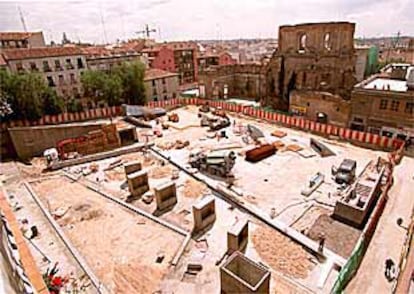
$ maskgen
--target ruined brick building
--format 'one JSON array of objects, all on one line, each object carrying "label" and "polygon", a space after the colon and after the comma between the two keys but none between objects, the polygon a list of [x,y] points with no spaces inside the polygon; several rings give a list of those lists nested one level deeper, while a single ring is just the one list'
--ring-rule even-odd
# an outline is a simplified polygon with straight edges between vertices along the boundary
[{"label": "ruined brick building", "polygon": [[345,125],[349,117],[349,101],[353,87],[356,83],[356,52],[354,46],[354,38],[355,24],[347,22],[330,22],[326,23],[319,23],[282,26],[279,30],[278,48],[267,63],[259,65],[227,66],[211,69],[199,75],[201,93],[207,98],[244,97],[254,98],[261,101],[263,105],[270,106],[276,109],[295,112],[315,120],[318,114],[318,105],[323,101],[329,100],[332,105],[329,109],[324,109],[324,114],[334,122],[340,125]]},{"label": "ruined brick building", "polygon": [[266,83],[267,94],[264,103],[279,109],[288,110],[289,104],[289,96],[292,91],[320,91],[338,95],[344,99],[349,99],[352,88],[356,84],[355,73],[356,56],[353,41],[355,24],[346,22],[332,22],[330,23],[302,24],[293,26],[282,26],[279,30],[279,46],[267,66]]}]

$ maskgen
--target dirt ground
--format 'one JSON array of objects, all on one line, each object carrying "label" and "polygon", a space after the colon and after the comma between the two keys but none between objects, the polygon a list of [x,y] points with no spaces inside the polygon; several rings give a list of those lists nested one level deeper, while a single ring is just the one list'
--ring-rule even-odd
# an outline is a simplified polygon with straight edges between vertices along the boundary
[{"label": "dirt ground", "polygon": [[201,195],[208,190],[206,185],[191,178],[189,178],[184,182],[183,189],[183,195],[188,198],[199,198],[200,196]]},{"label": "dirt ground", "polygon": [[314,256],[309,253],[304,249],[284,235],[268,227],[262,226],[253,232],[253,240],[254,246],[260,257],[270,266],[275,270],[290,277],[295,278],[305,279],[315,266],[314,260]]},{"label": "dirt ground", "polygon": [[326,239],[325,244],[328,248],[340,255],[347,258],[351,255],[353,249],[356,244],[359,237],[362,231],[345,224],[335,220],[328,215],[324,214],[319,216],[315,223],[312,226],[307,235],[313,240],[318,241],[319,237],[322,232],[324,233]]},{"label": "dirt ground", "polygon": [[[73,183],[63,178],[43,181],[32,185],[34,189],[52,212],[58,209],[69,209],[58,221],[68,236],[84,257],[89,265],[112,293],[149,293],[160,290],[158,285],[169,269],[169,262],[174,256],[184,237],[148,219],[134,214],[107,200],[90,190],[77,183]],[[161,263],[156,262],[157,256],[165,256]]]}]

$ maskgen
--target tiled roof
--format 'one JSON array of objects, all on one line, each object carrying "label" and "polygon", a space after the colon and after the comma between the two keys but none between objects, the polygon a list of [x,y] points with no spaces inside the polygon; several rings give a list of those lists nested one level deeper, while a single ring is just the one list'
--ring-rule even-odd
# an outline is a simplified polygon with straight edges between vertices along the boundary
[{"label": "tiled roof", "polygon": [[33,33],[29,32],[0,32],[0,41],[4,41],[19,40],[24,40],[29,38]]},{"label": "tiled roof", "polygon": [[81,49],[76,47],[40,47],[36,48],[12,49],[6,49],[2,50],[3,55],[6,60],[17,60],[24,59],[39,58],[52,57],[63,56],[78,55],[82,55]]},{"label": "tiled roof", "polygon": [[146,81],[154,79],[163,78],[167,77],[178,76],[178,74],[166,71],[159,69],[149,69],[145,71],[145,75],[144,80]]},{"label": "tiled roof", "polygon": [[82,53],[89,57],[101,57],[119,55],[135,55],[139,54],[139,51],[134,50],[132,46],[126,46],[120,45],[122,46],[118,46],[110,48],[109,48],[102,46],[92,46],[81,48]]},{"label": "tiled roof", "polygon": [[147,47],[142,50],[144,52],[156,52],[160,50],[163,47],[173,50],[187,50],[192,49],[197,50],[197,44],[194,42],[189,42],[184,41],[182,42],[172,42],[158,43],[154,45]]}]

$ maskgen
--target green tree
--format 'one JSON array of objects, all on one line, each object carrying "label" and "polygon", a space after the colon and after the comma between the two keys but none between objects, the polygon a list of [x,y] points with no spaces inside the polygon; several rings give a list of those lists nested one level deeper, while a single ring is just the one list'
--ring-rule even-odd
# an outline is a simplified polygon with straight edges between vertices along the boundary
[{"label": "green tree", "polygon": [[67,104],[67,111],[71,113],[80,112],[84,111],[83,110],[83,107],[81,102],[78,100],[74,99],[70,99]]},{"label": "green tree", "polygon": [[122,97],[124,101],[130,104],[134,104],[143,105],[146,103],[145,88],[144,82],[145,70],[145,66],[141,62],[137,61],[136,62],[124,63],[114,68],[113,75],[117,75],[121,78],[123,90],[123,94]]},{"label": "green tree", "polygon": [[38,119],[45,114],[56,114],[62,112],[63,106],[63,100],[56,95],[55,91],[49,88],[46,83],[40,75],[32,73],[22,74],[16,74],[0,71],[0,91],[2,92],[2,96],[5,97],[13,112],[8,118],[34,120]]}]

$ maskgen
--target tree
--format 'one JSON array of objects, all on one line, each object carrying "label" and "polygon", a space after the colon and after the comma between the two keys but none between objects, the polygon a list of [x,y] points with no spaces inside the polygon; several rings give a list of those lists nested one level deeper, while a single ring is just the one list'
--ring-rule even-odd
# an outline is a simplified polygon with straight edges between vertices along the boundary
[{"label": "tree", "polygon": [[134,104],[143,105],[146,103],[145,88],[144,82],[145,70],[145,66],[141,62],[137,61],[136,62],[124,63],[114,68],[113,73],[115,75],[117,75],[121,78],[123,90],[123,94],[122,97],[124,101],[130,104]]},{"label": "tree", "polygon": [[102,102],[105,102],[111,106],[120,104],[123,91],[122,86],[122,82],[121,78],[117,75],[103,72],[99,71],[95,71],[89,70],[84,73],[81,78],[84,90],[85,95],[89,97],[93,100],[96,105]]},{"label": "tree", "polygon": [[97,105],[104,102],[111,106],[119,105],[123,102],[134,104],[142,105],[146,103],[144,82],[145,68],[141,62],[133,62],[129,63],[124,63],[113,68],[113,70],[108,73],[90,70],[84,73],[81,78],[85,95],[93,100],[95,105]]},{"label": "tree", "polygon": [[55,92],[48,87],[46,83],[40,75],[34,73],[20,74],[14,74],[3,71],[0,71],[0,86],[1,96],[6,97],[6,101],[14,112],[6,118],[15,119],[23,119],[34,120],[38,119],[45,114],[56,114],[62,112],[63,106],[63,102],[61,98],[57,96]]},{"label": "tree", "polygon": [[68,103],[67,104],[67,111],[71,113],[80,112],[84,111],[83,110],[83,107],[81,102],[75,99],[70,99]]}]

